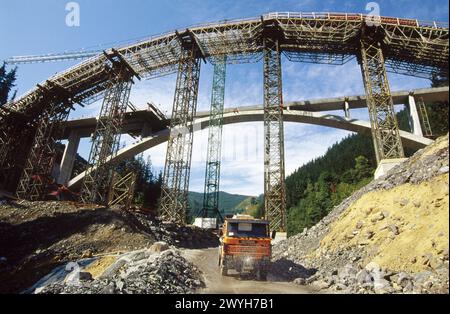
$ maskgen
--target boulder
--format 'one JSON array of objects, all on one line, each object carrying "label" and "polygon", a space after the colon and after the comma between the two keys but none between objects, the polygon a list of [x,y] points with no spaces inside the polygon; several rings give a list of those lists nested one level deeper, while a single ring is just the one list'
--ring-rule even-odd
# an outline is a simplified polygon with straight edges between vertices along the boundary
[{"label": "boulder", "polygon": [[150,252],[153,253],[158,253],[163,252],[169,249],[168,243],[160,241],[162,242],[155,242],[149,249]]}]

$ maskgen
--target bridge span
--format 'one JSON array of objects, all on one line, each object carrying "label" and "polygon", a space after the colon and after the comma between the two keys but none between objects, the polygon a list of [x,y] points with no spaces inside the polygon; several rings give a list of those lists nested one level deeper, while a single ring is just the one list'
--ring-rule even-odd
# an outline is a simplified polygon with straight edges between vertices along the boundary
[{"label": "bridge span", "polygon": [[[371,126],[369,121],[347,118],[341,116],[323,113],[311,112],[300,110],[286,110],[284,113],[284,122],[290,122],[303,123],[329,127],[358,133],[371,136]],[[116,155],[108,157],[108,162],[116,163],[128,159],[156,146],[168,141],[170,133],[169,129],[165,128],[126,147],[118,151]],[[223,125],[250,122],[260,122],[264,121],[264,106],[254,106],[256,107],[239,108],[239,111],[229,111],[224,114]],[[402,142],[406,147],[417,149],[422,148],[434,142],[430,139],[404,131],[400,131]],[[199,113],[193,124],[193,130],[197,131],[205,129],[209,127],[209,116],[204,113]],[[79,188],[82,181],[87,172],[92,171],[92,167],[69,181],[68,186],[73,189]]]}]

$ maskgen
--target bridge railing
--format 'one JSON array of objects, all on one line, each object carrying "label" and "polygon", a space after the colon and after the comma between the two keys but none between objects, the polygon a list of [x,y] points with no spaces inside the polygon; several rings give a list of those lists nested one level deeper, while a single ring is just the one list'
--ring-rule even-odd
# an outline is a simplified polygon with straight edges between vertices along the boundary
[{"label": "bridge railing", "polygon": [[[308,13],[304,12],[274,12],[263,15],[264,18],[269,19],[287,18],[298,19],[324,19],[335,20],[358,21],[363,21],[368,18],[372,18],[377,17],[363,14],[353,13],[331,12],[312,12]],[[403,26],[425,27],[440,28],[449,28],[449,22],[423,21],[415,19],[411,19],[391,17],[379,16],[381,23]]]}]

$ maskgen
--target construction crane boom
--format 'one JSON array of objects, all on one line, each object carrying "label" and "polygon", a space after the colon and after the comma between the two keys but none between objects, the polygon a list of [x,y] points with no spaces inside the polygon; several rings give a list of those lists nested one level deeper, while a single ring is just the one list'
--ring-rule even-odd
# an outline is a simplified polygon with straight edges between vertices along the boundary
[{"label": "construction crane boom", "polygon": [[17,56],[10,58],[5,61],[6,63],[11,65],[26,64],[38,63],[63,61],[84,59],[92,57],[102,53],[102,50],[91,50],[87,51],[69,52],[51,54],[41,55]]}]

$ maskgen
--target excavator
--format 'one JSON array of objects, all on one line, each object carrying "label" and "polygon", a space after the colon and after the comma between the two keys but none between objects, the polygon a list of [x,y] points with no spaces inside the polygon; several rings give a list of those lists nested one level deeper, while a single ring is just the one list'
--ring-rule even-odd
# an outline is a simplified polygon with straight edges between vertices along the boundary
[{"label": "excavator", "polygon": [[235,215],[230,218],[226,218],[222,227],[219,231],[220,238],[219,255],[218,265],[222,276],[227,276],[229,270],[233,269],[238,272],[240,276],[245,273],[250,272],[256,275],[257,279],[263,281],[267,280],[267,275],[270,268],[271,254],[271,241],[276,235],[275,230],[270,236],[269,224],[269,220],[256,219],[248,215]]}]

